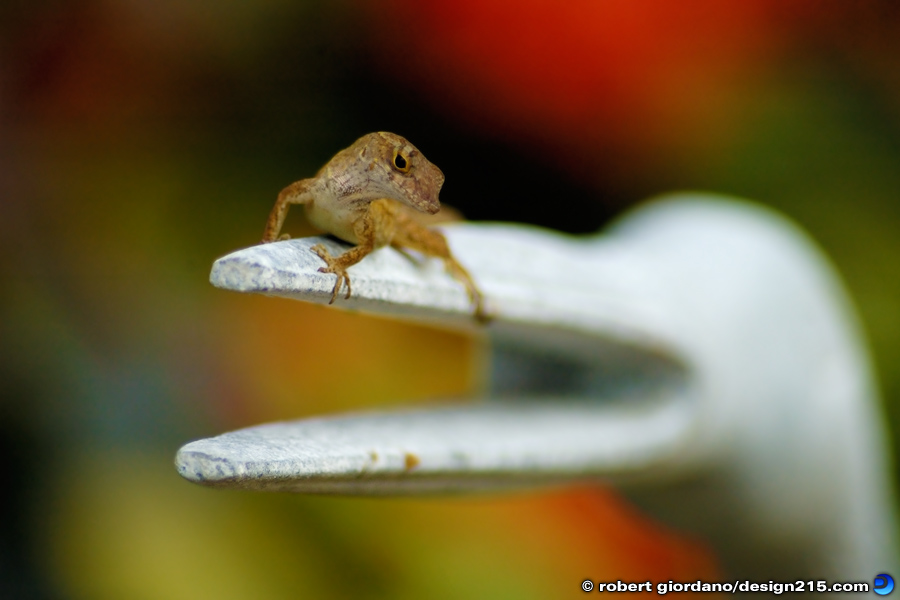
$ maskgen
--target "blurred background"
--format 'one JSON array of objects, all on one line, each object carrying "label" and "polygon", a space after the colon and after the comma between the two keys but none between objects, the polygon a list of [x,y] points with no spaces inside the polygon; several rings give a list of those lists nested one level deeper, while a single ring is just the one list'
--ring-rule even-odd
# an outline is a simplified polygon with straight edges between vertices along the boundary
[{"label": "blurred background", "polygon": [[[811,233],[837,264],[856,302],[874,353],[891,428],[900,424],[900,11],[895,2],[658,0],[430,0],[263,0],[251,3],[228,0],[6,0],[0,6],[0,444],[4,467],[0,506],[0,597],[17,599],[376,598],[540,598],[576,596],[582,579],[641,580],[716,578],[717,562],[704,544],[646,520],[610,490],[596,487],[469,499],[348,499],[211,491],[182,482],[171,463],[178,446],[190,440],[265,421],[466,396],[479,387],[483,349],[466,337],[299,303],[216,291],[207,282],[212,260],[258,241],[278,190],[313,173],[333,154],[370,130],[390,130],[410,138],[448,177],[441,198],[473,219],[527,222],[576,234],[590,233],[646,197],[673,190],[700,189],[752,198],[790,215]],[[293,236],[313,234],[297,210],[286,223]]]}]

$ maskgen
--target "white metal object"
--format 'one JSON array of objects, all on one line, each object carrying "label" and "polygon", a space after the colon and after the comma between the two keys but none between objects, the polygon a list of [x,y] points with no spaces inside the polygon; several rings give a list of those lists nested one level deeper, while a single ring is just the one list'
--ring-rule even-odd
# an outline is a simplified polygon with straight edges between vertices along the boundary
[{"label": "white metal object", "polygon": [[[493,320],[486,328],[495,352],[493,397],[482,404],[330,417],[260,426],[186,444],[175,459],[180,473],[192,482],[223,487],[342,493],[413,493],[532,486],[594,477],[612,481],[658,518],[711,539],[731,576],[756,580],[868,581],[897,565],[887,449],[872,376],[848,301],[830,267],[804,235],[786,220],[758,206],[723,198],[694,195],[661,199],[626,216],[601,236],[580,239],[518,225],[462,224],[444,228],[454,253],[484,291]],[[420,320],[447,327],[477,330],[464,289],[433,260],[419,266],[391,249],[382,249],[350,269],[354,295],[337,306]],[[309,238],[247,248],[216,261],[210,278],[215,286],[323,303],[329,300],[335,276],[317,272],[322,262],[308,247],[323,242],[334,255],[342,249],[332,240]]]}]

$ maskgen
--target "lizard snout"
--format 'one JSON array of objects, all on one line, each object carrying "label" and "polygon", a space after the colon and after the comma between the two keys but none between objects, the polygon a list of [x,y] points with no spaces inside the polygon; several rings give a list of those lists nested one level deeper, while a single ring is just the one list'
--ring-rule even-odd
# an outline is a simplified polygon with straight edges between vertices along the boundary
[{"label": "lizard snout", "polygon": [[415,192],[412,199],[416,209],[429,214],[436,214],[440,209],[439,193],[444,181],[444,176],[441,170],[430,162],[426,162],[421,169],[416,180],[417,184]]}]

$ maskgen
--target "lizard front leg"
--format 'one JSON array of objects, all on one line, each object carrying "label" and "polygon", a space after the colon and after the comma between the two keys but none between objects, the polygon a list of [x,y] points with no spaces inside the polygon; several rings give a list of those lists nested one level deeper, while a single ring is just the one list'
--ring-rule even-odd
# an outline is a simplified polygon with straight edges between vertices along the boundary
[{"label": "lizard front leg", "polygon": [[290,204],[305,204],[313,198],[309,190],[314,179],[305,179],[293,183],[285,188],[280,192],[268,218],[261,243],[266,243],[289,238],[289,234],[279,235],[289,208]]},{"label": "lizard front leg", "polygon": [[351,285],[350,278],[346,271],[347,268],[357,263],[374,249],[373,244],[361,244],[336,257],[331,256],[327,249],[322,244],[318,244],[310,248],[326,263],[326,266],[318,269],[319,272],[336,274],[337,278],[329,304],[333,304],[342,286],[346,283],[346,290],[345,299],[349,299],[351,294]]},{"label": "lizard front leg", "polygon": [[349,299],[351,295],[351,281],[346,269],[360,261],[377,247],[381,247],[389,243],[394,229],[393,211],[389,200],[376,200],[371,203],[365,215],[354,223],[353,229],[359,242],[358,245],[337,257],[332,257],[323,245],[317,244],[311,248],[327,265],[319,268],[319,272],[334,273],[338,277],[329,304],[333,304],[344,283],[347,288],[345,299]]}]

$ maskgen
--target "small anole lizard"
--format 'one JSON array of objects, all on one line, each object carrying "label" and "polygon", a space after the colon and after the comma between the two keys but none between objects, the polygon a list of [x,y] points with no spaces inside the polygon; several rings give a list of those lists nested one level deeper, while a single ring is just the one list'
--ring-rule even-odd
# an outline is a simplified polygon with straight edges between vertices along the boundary
[{"label": "small anole lizard", "polygon": [[331,256],[324,246],[318,244],[310,248],[327,264],[318,271],[337,275],[337,279],[329,304],[334,302],[342,287],[346,284],[346,299],[351,296],[351,284],[346,269],[357,263],[374,250],[389,245],[401,250],[410,249],[427,256],[441,258],[450,274],[464,284],[474,307],[474,316],[480,321],[487,321],[482,295],[469,274],[453,256],[442,233],[428,228],[417,220],[418,213],[435,214],[441,209],[438,195],[444,180],[444,174],[423,156],[421,152],[401,136],[386,132],[376,132],[364,136],[349,147],[339,152],[312,177],[292,183],[280,192],[268,219],[262,241],[266,243],[290,237],[279,234],[291,204],[304,204],[308,221],[314,226],[356,246],[336,257]]}]

